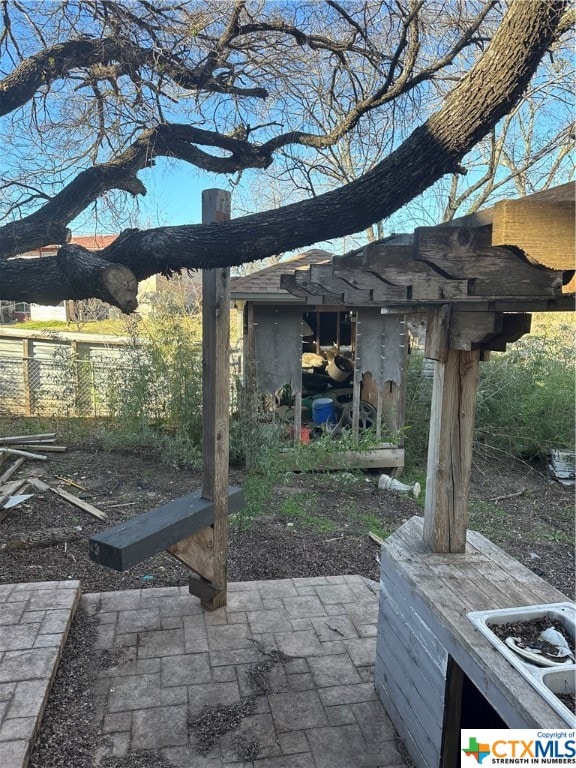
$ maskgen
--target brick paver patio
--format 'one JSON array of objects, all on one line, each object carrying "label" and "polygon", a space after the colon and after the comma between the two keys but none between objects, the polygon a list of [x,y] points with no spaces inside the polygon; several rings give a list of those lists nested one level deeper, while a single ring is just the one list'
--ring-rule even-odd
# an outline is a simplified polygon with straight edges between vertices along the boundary
[{"label": "brick paver patio", "polygon": [[73,616],[80,598],[80,583],[76,581],[63,581],[4,585],[0,586],[0,767],[5,768],[23,768],[28,761],[30,747],[37,733]]},{"label": "brick paver patio", "polygon": [[[393,727],[372,687],[379,585],[356,575],[238,583],[229,584],[228,606],[215,612],[204,612],[184,586],[83,595],[82,607],[97,619],[96,648],[108,653],[94,690],[102,739],[94,758],[94,766],[109,757],[137,756],[150,750],[176,768],[218,768],[230,765],[240,768],[375,768],[404,766]],[[221,733],[207,750],[199,741],[198,721],[202,716],[211,733],[221,722],[235,719],[236,727]],[[13,651],[6,650],[0,660],[0,690],[13,690],[16,680],[7,680],[6,656]],[[26,763],[0,759],[1,768],[19,768]],[[7,724],[18,719],[8,711]]]}]

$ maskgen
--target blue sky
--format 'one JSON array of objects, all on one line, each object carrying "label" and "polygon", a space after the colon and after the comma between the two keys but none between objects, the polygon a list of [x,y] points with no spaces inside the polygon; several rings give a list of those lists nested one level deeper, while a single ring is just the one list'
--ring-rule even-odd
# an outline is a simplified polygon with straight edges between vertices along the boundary
[{"label": "blue sky", "polygon": [[[109,233],[117,232],[128,226],[146,228],[167,225],[196,224],[201,222],[201,193],[203,189],[214,188],[231,189],[236,178],[203,172],[185,163],[158,158],[154,167],[140,172],[139,176],[148,190],[148,194],[134,201],[124,192],[109,196],[118,203],[119,215],[115,218],[110,215],[105,201],[99,202],[71,224],[74,234]],[[385,222],[385,233],[411,231],[415,226],[436,224],[441,220],[441,199],[437,185]],[[33,166],[42,155],[44,136],[34,138],[35,143],[23,143],[18,127],[13,132],[13,145],[7,140],[6,157],[0,160],[0,175],[7,156],[13,158],[9,170],[17,176],[25,166],[22,157]],[[269,203],[251,192],[250,181],[258,175],[258,171],[248,171],[243,176],[238,187],[232,190],[232,217],[246,214],[246,209],[265,210]],[[549,99],[550,107],[544,117],[545,123],[554,124],[555,114],[562,110],[560,98]],[[288,188],[278,185],[277,204],[292,202],[296,199]],[[384,131],[379,140],[373,142],[370,146],[379,146],[384,155],[393,147],[386,144],[389,135]],[[346,250],[357,245],[350,236],[344,243],[334,243],[333,250]],[[5,71],[9,71],[11,63],[4,53],[0,51],[0,64]],[[393,122],[393,126],[398,134],[393,143],[396,147],[402,139],[402,130]],[[180,119],[179,109],[183,106],[179,103],[172,107],[175,113],[168,116]],[[60,158],[61,144],[55,143],[55,156]],[[469,181],[475,178],[475,171],[470,163]],[[29,125],[29,114],[23,109],[23,117]],[[404,130],[409,133],[416,125],[406,125]],[[194,115],[186,113],[183,119],[194,120]],[[516,191],[511,189],[506,196],[516,196]],[[35,44],[32,39],[27,41],[33,51]],[[571,101],[571,107],[574,111],[574,98],[566,96]],[[427,114],[423,113],[418,117],[424,120]],[[60,167],[55,164],[56,175]],[[521,145],[521,135],[516,145]],[[59,84],[53,91],[61,89]],[[567,180],[559,177],[558,182]],[[564,104],[564,110],[571,108]],[[38,8],[48,8],[40,4]],[[546,77],[551,77],[547,70]]]}]

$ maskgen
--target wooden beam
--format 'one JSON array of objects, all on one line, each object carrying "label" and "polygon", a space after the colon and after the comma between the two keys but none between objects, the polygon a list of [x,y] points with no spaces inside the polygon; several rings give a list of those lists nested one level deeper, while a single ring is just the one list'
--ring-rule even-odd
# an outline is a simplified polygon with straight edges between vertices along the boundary
[{"label": "wooden beam", "polygon": [[548,270],[532,265],[520,255],[506,248],[492,246],[492,227],[472,229],[441,227],[418,228],[415,233],[416,258],[423,261],[445,274],[453,278],[473,281],[470,287],[471,300],[514,298],[553,298],[562,294],[563,272]]},{"label": "wooden beam", "polygon": [[[375,469],[391,469],[395,473],[399,473],[403,469],[405,461],[405,450],[391,443],[381,443],[379,448],[357,451],[345,451],[327,455],[315,466],[313,470],[348,470],[356,468]],[[298,472],[310,470],[310,467],[305,458],[302,462],[298,457],[290,457],[282,456],[284,469]]]},{"label": "wooden beam", "polygon": [[480,345],[480,349],[487,352],[491,351],[505,351],[507,344],[517,341],[524,335],[529,333],[531,328],[531,314],[508,313],[501,316],[502,320],[501,327],[498,333],[491,337],[482,341]]},{"label": "wooden beam", "polygon": [[[26,458],[24,457],[16,459],[16,460],[0,477],[0,486],[7,482],[11,476],[15,473],[26,460]],[[7,454],[0,454],[2,458]]]},{"label": "wooden beam", "polygon": [[220,598],[221,592],[220,586],[200,576],[193,575],[189,577],[189,592],[197,597],[199,597],[202,605],[211,605]]},{"label": "wooden beam", "polygon": [[[166,547],[166,551],[190,569],[198,573],[212,573],[213,569],[214,529],[213,524],[214,520],[212,516],[209,524],[204,528],[192,534],[170,546]],[[200,597],[197,593],[190,589],[190,593]],[[193,579],[190,583],[194,584]]]},{"label": "wooden beam", "polygon": [[55,442],[56,433],[44,433],[42,434],[36,434],[0,437],[0,444],[4,445],[9,444],[51,442]]},{"label": "wooden beam", "polygon": [[435,361],[430,425],[423,539],[434,552],[465,552],[468,519],[468,501],[472,455],[472,448],[479,366],[480,351],[467,351],[449,350],[446,362]]},{"label": "wooden beam", "polygon": [[22,370],[23,376],[24,400],[25,406],[25,416],[32,416],[32,408],[33,404],[32,399],[31,372],[31,368],[33,360],[33,355],[34,351],[32,338],[22,338],[22,344],[23,366]]},{"label": "wooden beam", "polygon": [[447,359],[448,355],[452,309],[450,304],[444,304],[429,311],[427,321],[425,343],[425,350],[424,354],[426,358],[445,363]]},{"label": "wooden beam", "polygon": [[[212,525],[215,521],[215,503],[202,497],[202,490],[197,490],[185,496],[148,511],[94,535],[89,540],[89,556],[92,561],[118,571],[124,571],[163,550],[175,547],[176,551],[172,554],[178,557],[180,544],[194,533]],[[226,490],[230,500],[230,508],[235,511],[241,508],[243,503],[241,488],[232,487]],[[183,560],[189,566],[195,568],[195,565]]]},{"label": "wooden beam", "polygon": [[[520,198],[523,201],[539,203],[551,202],[558,203],[566,202],[574,204],[576,201],[576,183],[572,181],[564,184],[560,185]],[[456,218],[449,222],[447,222],[442,226],[457,227],[465,227],[472,228],[486,226],[492,224],[494,219],[495,206],[489,208],[483,209],[471,214]]]},{"label": "wooden beam", "polygon": [[[574,312],[574,295],[571,296],[561,296],[551,299],[546,298],[506,299],[490,299],[483,297],[471,298],[466,302],[458,301],[449,303],[454,312],[477,311],[515,313],[546,312]],[[386,305],[386,309],[391,312],[411,314],[417,314],[444,304],[446,302],[435,302],[417,303],[408,301],[403,303],[391,302]]]},{"label": "wooden beam", "polygon": [[[456,279],[435,270],[427,264],[414,258],[414,245],[396,246],[384,243],[372,243],[363,249],[363,262],[360,269],[354,267],[352,262],[349,270],[350,281],[362,280],[363,287],[376,287],[366,282],[366,278],[357,278],[358,272],[362,269],[365,273],[382,281],[383,286],[389,284],[389,288],[403,286],[409,289],[408,298],[419,301],[454,300],[467,297],[470,293],[468,279]],[[341,258],[335,265],[335,274],[345,280],[349,279],[346,275],[346,258]]]},{"label": "wooden beam", "polygon": [[[257,381],[256,358],[256,348],[254,306],[254,302],[250,301],[245,308],[245,322],[244,373],[244,395],[245,401],[242,405],[246,419],[248,419],[250,429],[255,434],[258,421],[258,404]],[[250,452],[246,450],[245,461],[245,466],[249,470],[251,458]]]},{"label": "wooden beam", "polygon": [[326,303],[341,306],[343,305],[342,296],[325,296],[313,291],[317,291],[316,285],[310,289],[303,287],[297,280],[293,273],[288,275],[281,275],[281,288],[294,296],[304,300],[304,304],[315,305]]},{"label": "wooden beam", "polygon": [[385,302],[390,300],[406,298],[407,294],[406,288],[402,285],[393,285],[367,273],[360,273],[363,277],[358,276],[356,283],[343,275],[341,276],[335,274],[332,264],[324,264],[320,265],[311,265],[308,271],[308,276],[307,284],[299,283],[307,288],[309,283],[318,286],[322,294],[342,295],[345,299],[344,304],[363,305],[368,305],[375,302]]},{"label": "wooden beam", "polygon": [[50,491],[77,507],[85,511],[92,516],[101,520],[105,520],[108,516],[96,507],[80,498],[62,489],[50,486],[37,478],[31,477],[26,481],[31,485],[44,492]]},{"label": "wooden beam", "polygon": [[[203,326],[203,475],[202,496],[214,502],[215,512],[213,550],[213,563],[211,572],[198,574],[218,587],[220,591],[213,594],[212,599],[202,599],[202,605],[207,609],[212,610],[225,606],[227,597],[228,480],[229,472],[229,455],[230,325],[230,268],[203,270],[202,318]],[[231,196],[228,191],[213,189],[202,192],[202,224],[230,221]]]},{"label": "wooden beam", "polygon": [[482,348],[483,343],[501,333],[503,326],[503,317],[502,313],[468,311],[470,312],[453,312],[451,321],[449,339],[449,348],[459,350],[469,350]]},{"label": "wooden beam", "polygon": [[495,204],[492,228],[492,244],[496,246],[512,246],[520,248],[528,259],[533,263],[557,270],[572,270],[576,269],[575,242],[575,210],[573,202],[552,202],[534,201],[527,197],[517,200],[506,200]]}]

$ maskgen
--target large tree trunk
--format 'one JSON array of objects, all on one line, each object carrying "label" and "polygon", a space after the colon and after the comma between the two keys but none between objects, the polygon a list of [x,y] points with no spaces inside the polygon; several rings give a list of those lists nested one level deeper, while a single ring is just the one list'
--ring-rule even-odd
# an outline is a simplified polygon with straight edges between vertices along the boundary
[{"label": "large tree trunk", "polygon": [[[553,41],[565,6],[563,0],[515,0],[482,58],[448,96],[441,109],[422,125],[395,151],[364,176],[341,188],[318,197],[275,210],[236,219],[225,224],[164,227],[145,231],[127,230],[109,247],[92,255],[90,263],[83,261],[81,273],[76,274],[70,246],[61,248],[61,255],[32,262],[14,259],[0,264],[0,298],[56,303],[62,300],[92,297],[105,298],[128,312],[133,306],[133,297],[118,300],[103,283],[104,267],[114,263],[128,268],[138,280],[160,272],[167,274],[174,270],[236,265],[361,231],[376,221],[386,218],[420,194],[444,175],[455,171],[463,157],[519,99],[543,56]],[[18,223],[0,229],[0,255],[18,234]]]}]

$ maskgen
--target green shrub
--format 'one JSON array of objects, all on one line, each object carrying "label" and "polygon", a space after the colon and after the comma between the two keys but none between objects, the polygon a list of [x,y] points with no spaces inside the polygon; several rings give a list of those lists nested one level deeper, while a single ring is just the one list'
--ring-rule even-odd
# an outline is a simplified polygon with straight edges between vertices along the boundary
[{"label": "green shrub", "polygon": [[575,439],[575,423],[574,419],[575,357],[573,343],[568,344],[562,334],[551,337],[530,335],[509,346],[505,353],[493,353],[489,362],[481,364],[476,421],[476,439],[483,445],[518,457],[531,458],[543,456],[553,447],[566,448],[573,447]]},{"label": "green shrub", "polygon": [[110,373],[108,384],[108,401],[113,421],[103,435],[106,446],[161,454],[166,461],[176,466],[198,464],[201,454],[202,414],[202,371],[201,346],[198,340],[196,323],[190,325],[185,318],[165,313],[158,315],[140,326],[138,337],[134,336],[127,352],[126,364]]},{"label": "green shrub", "polygon": [[[507,351],[502,353],[493,352],[489,360],[480,364],[480,379],[477,400],[475,439],[477,448],[524,458],[543,457],[552,447],[569,448],[575,445],[574,398],[575,390],[574,318],[570,316],[548,314],[534,316],[532,333],[509,345]],[[421,350],[415,350],[410,354],[407,375],[406,421],[406,463],[409,470],[422,467],[426,460],[432,386],[432,377]]]},{"label": "green shrub", "polygon": [[431,364],[426,361],[422,350],[417,349],[412,351],[408,358],[406,386],[405,445],[405,460],[407,468],[419,467],[426,464],[433,376]]}]

